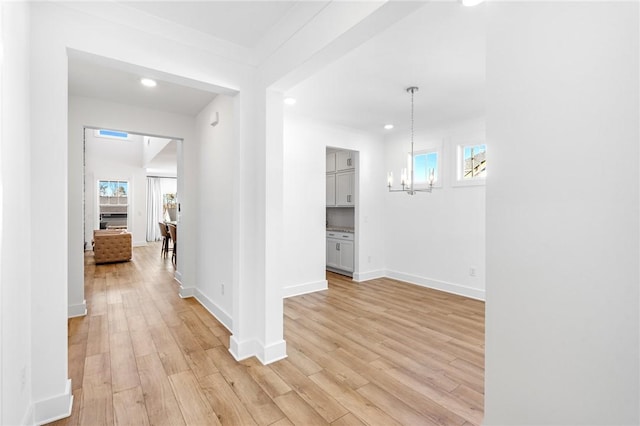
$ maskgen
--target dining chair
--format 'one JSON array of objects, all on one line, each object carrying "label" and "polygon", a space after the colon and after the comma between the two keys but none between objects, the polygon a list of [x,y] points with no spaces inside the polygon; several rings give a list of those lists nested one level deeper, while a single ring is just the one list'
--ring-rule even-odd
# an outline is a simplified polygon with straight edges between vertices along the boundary
[{"label": "dining chair", "polygon": [[177,226],[173,224],[169,224],[168,227],[170,236],[173,241],[173,248],[172,261],[177,264]]},{"label": "dining chair", "polygon": [[165,257],[167,256],[169,250],[169,243],[171,238],[168,231],[167,226],[164,222],[158,222],[158,223],[162,237],[162,244],[161,255]]}]

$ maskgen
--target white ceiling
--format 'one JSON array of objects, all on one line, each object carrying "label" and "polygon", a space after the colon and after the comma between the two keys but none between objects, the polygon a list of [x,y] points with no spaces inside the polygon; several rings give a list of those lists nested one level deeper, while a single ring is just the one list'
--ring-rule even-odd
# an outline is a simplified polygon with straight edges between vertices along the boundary
[{"label": "white ceiling", "polygon": [[483,7],[466,8],[457,3],[432,2],[425,5],[377,36],[369,40],[340,59],[291,89],[285,95],[297,98],[296,105],[287,108],[287,114],[308,116],[320,120],[362,130],[383,132],[383,124],[393,123],[397,132],[410,125],[410,95],[404,90],[410,86],[418,86],[419,90],[415,95],[415,118],[417,127],[430,127],[453,121],[482,116],[484,112],[485,59],[485,24]]},{"label": "white ceiling", "polygon": [[[68,89],[70,95],[89,97],[152,109],[194,116],[216,97],[215,93],[173,83],[156,77],[144,72],[134,72],[96,62],[90,58],[79,55],[69,55],[69,84]],[[140,77],[155,77],[158,84],[154,89],[145,87],[140,84]]]},{"label": "white ceiling", "polygon": [[249,48],[255,47],[269,31],[273,29],[296,4],[301,2],[293,1],[140,1],[136,2],[126,2],[127,6],[133,7],[146,13],[199,31],[224,40]]},{"label": "white ceiling", "polygon": [[[287,114],[299,115],[367,131],[383,132],[382,125],[393,122],[397,131],[408,127],[410,98],[404,89],[412,84],[421,87],[416,96],[416,126],[429,126],[484,115],[485,55],[485,24],[483,7],[465,8],[458,1],[446,2],[430,2],[301,83],[287,91],[286,95],[297,98],[297,105],[287,108]],[[306,2],[280,1],[236,2],[176,2],[148,1],[125,4],[151,15],[210,34],[226,41],[250,47],[260,45],[260,40],[284,29],[277,24],[286,20],[290,25],[295,15],[292,8],[302,8],[309,12]],[[195,115],[216,95],[210,91],[194,89],[198,85],[183,85],[161,80],[155,89],[144,88],[139,83],[140,73],[121,67],[112,67],[80,57],[70,56],[69,89],[71,94],[98,98],[166,111]],[[286,31],[297,31],[296,26],[288,25]]]},{"label": "white ceiling", "polygon": [[171,140],[146,166],[147,173],[150,175],[158,174],[159,175],[168,175],[177,176],[177,141]]}]

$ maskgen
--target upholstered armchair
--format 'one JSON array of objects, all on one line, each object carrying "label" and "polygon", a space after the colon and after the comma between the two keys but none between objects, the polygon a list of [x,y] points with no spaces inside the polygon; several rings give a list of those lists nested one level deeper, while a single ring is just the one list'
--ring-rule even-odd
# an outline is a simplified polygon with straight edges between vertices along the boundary
[{"label": "upholstered armchair", "polygon": [[129,261],[132,257],[132,237],[130,233],[120,230],[94,230],[93,243],[94,256],[96,264],[116,262]]}]

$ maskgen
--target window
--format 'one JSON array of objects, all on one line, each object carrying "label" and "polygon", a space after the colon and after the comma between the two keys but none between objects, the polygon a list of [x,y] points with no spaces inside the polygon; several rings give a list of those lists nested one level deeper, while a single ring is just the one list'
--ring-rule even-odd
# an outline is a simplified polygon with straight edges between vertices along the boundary
[{"label": "window", "polygon": [[94,130],[94,135],[97,137],[112,139],[128,140],[130,135],[126,132],[113,130],[104,129]]},{"label": "window", "polygon": [[119,228],[128,228],[128,207],[129,185],[128,181],[120,180],[98,180],[98,208],[100,229]]},{"label": "window", "polygon": [[115,181],[99,180],[99,189],[100,205],[128,205],[128,181]]},{"label": "window", "polygon": [[413,179],[416,186],[428,186],[429,182],[433,182],[434,186],[440,186],[441,181],[440,178],[440,153],[438,149],[433,149],[429,150],[422,150],[414,153],[414,158],[413,165],[411,163],[411,157],[409,153],[408,158],[408,166],[409,174],[412,166],[414,171]]},{"label": "window", "polygon": [[486,144],[471,144],[467,145],[458,145],[457,164],[457,183],[462,185],[473,184],[483,184],[487,174],[486,165]]}]

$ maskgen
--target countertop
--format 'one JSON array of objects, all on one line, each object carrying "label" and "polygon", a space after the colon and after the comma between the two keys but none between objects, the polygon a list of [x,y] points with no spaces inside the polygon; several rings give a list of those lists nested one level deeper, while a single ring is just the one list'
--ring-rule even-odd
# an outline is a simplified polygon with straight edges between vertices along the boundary
[{"label": "countertop", "polygon": [[326,227],[326,231],[337,232],[343,232],[350,233],[354,233],[354,228],[340,227]]}]

